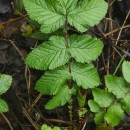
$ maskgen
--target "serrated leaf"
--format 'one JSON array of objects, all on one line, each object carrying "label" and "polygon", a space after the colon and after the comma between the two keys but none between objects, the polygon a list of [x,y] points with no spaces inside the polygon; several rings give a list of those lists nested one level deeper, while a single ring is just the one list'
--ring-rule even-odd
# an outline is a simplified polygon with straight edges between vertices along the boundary
[{"label": "serrated leaf", "polygon": [[94,0],[92,1],[84,0],[80,2],[79,2],[76,0],[55,0],[57,1],[51,0],[24,0],[24,5],[27,11],[31,18],[37,21],[42,25],[41,30],[42,32],[47,33],[53,32],[64,25],[66,20],[70,23],[69,24],[73,26],[77,29],[82,32],[84,32],[90,27],[88,26],[93,26],[99,23],[102,18],[103,18],[107,11],[107,3],[103,0]]},{"label": "serrated leaf", "polygon": [[106,112],[104,111],[103,111],[96,113],[96,114],[94,118],[95,123],[99,125],[99,124],[103,123],[104,119],[104,116]]},{"label": "serrated leaf", "polygon": [[35,88],[36,90],[44,94],[54,95],[58,93],[56,92],[59,92],[61,88],[62,88],[65,83],[66,82],[71,79],[71,76],[69,72],[68,71],[68,67],[66,66],[62,66],[64,67],[60,67],[52,71],[49,71],[45,73],[46,74],[42,76],[37,82]]},{"label": "serrated leaf", "polygon": [[93,89],[92,92],[94,97],[94,101],[99,104],[100,107],[107,107],[111,105],[111,104],[114,100],[114,95],[110,93],[107,91],[102,90],[97,88]]},{"label": "serrated leaf", "polygon": [[93,26],[99,23],[100,21],[105,15],[106,14],[108,5],[107,4],[104,0],[84,0],[80,2],[79,2],[73,11],[72,9],[68,16],[68,21],[70,25],[75,27],[78,31],[84,32],[91,26]]},{"label": "serrated leaf", "polygon": [[88,35],[76,36],[78,35],[73,35],[69,37],[70,50],[71,56],[75,58],[74,59],[78,62],[85,63],[89,63],[91,61],[95,60],[101,53],[103,48],[103,44],[102,41],[98,40],[100,39],[92,38],[92,37]]},{"label": "serrated leaf", "polygon": [[107,123],[112,125],[113,127],[119,124],[122,119],[123,119],[125,115],[123,109],[122,111],[121,104],[119,103],[117,103],[115,104],[110,107],[105,115],[104,119],[108,122]]},{"label": "serrated leaf", "polygon": [[108,75],[106,76],[105,77],[105,83],[109,91],[110,92],[111,92],[118,98],[123,98],[129,90],[130,88],[124,79],[125,78],[119,77],[117,77],[112,75]]},{"label": "serrated leaf", "polygon": [[88,103],[89,106],[91,111],[94,112],[99,112],[100,111],[100,107],[95,101],[91,100],[89,100]]},{"label": "serrated leaf", "polygon": [[96,86],[98,86],[100,84],[100,80],[96,69],[94,68],[92,64],[85,64],[74,62],[72,62],[71,65],[71,71],[73,80],[79,85],[77,86],[82,86],[84,89],[93,88]]},{"label": "serrated leaf", "polygon": [[122,109],[128,114],[130,114],[130,94],[128,93],[129,94],[125,94],[127,95],[123,97],[120,101]]},{"label": "serrated leaf", "polygon": [[63,26],[65,22],[65,20],[66,20],[62,10],[62,8],[57,0],[53,1],[55,0],[22,0],[24,1],[24,5],[28,13],[32,19],[37,21],[42,25],[41,30],[41,31],[45,33],[49,33],[54,31]]},{"label": "serrated leaf", "polygon": [[0,74],[0,95],[1,95],[7,91],[10,87],[12,83],[12,77],[10,75]]},{"label": "serrated leaf", "polygon": [[48,41],[38,46],[37,48],[33,49],[33,51],[27,56],[26,60],[26,64],[33,68],[41,70],[52,69],[54,69],[67,63],[67,62],[69,58],[69,54],[68,56],[65,44],[66,43],[64,38],[62,37],[56,36],[54,36],[50,38],[50,41]]},{"label": "serrated leaf", "polygon": [[71,89],[68,88],[68,86],[66,86],[62,88],[60,92],[59,90],[59,93],[52,98],[54,99],[52,99],[46,104],[45,108],[48,109],[54,109],[60,106],[62,106],[70,101],[72,93]]},{"label": "serrated leaf", "polygon": [[4,100],[0,99],[0,113],[7,112],[9,109],[7,104]]},{"label": "serrated leaf", "polygon": [[126,61],[124,61],[122,67],[123,76],[128,83],[130,83],[130,62]]}]

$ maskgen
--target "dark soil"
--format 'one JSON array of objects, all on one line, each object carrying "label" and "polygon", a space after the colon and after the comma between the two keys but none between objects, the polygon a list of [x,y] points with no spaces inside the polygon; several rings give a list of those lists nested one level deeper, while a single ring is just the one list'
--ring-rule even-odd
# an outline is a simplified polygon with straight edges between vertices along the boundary
[{"label": "dark soil", "polygon": [[[25,65],[24,61],[27,55],[34,47],[38,45],[42,41],[31,38],[31,35],[27,35],[28,31],[26,26],[30,25],[33,31],[31,33],[35,32],[35,29],[32,24],[29,20],[24,7],[19,14],[18,9],[17,3],[20,0],[0,0],[0,73],[8,74],[12,75],[13,79],[13,83],[11,87],[7,93],[2,96],[9,104],[10,111],[1,115],[0,116],[0,130],[39,130],[42,124],[46,123],[51,126],[56,125],[62,127],[62,126],[67,127],[70,125],[68,113],[68,108],[66,104],[64,107],[57,108],[56,110],[49,111],[45,110],[44,106],[50,98],[49,96],[42,95],[35,91],[34,87],[37,80],[42,74],[43,72],[30,69]],[[117,66],[122,56],[125,55],[126,60],[130,60],[130,0],[123,0],[121,1],[115,0],[116,1],[111,3],[109,7],[108,13],[105,18],[99,25],[86,32],[103,40],[105,45],[104,50],[102,54],[99,59],[95,63],[95,65],[98,69],[102,81],[105,74],[113,73]],[[130,130],[130,118],[127,114],[125,118],[119,126],[114,129],[118,130]],[[78,118],[77,114],[78,107],[75,102],[73,104],[73,119],[75,124],[78,123]],[[85,130],[96,130],[94,122],[91,118],[86,124]],[[119,69],[116,74],[120,76],[122,71]],[[71,33],[75,33],[75,31],[71,31]],[[85,116],[86,120],[88,115]],[[114,0],[107,0],[110,1],[114,1]]]}]

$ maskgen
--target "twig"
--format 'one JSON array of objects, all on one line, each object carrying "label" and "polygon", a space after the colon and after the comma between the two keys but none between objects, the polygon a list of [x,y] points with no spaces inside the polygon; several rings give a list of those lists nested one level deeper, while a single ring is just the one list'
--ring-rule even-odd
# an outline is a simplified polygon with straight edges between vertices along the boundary
[{"label": "twig", "polygon": [[29,114],[26,110],[27,109],[23,108],[23,112],[25,116],[26,116],[29,121],[33,126],[35,129],[36,130],[40,130],[38,125],[33,121]]},{"label": "twig", "polygon": [[119,34],[116,41],[115,45],[117,45],[121,34],[124,26],[125,25],[130,13],[130,9],[129,12],[128,12],[126,17],[121,28],[119,32]]},{"label": "twig", "polygon": [[5,120],[8,125],[10,129],[10,130],[14,130],[13,127],[12,127],[10,122],[7,118],[2,112],[0,115],[1,115],[4,120]]},{"label": "twig", "polygon": [[43,94],[40,93],[36,98],[32,104],[30,109],[29,107],[29,111],[28,109],[29,113],[31,110],[32,107],[33,108],[35,105],[39,100],[42,96]]}]

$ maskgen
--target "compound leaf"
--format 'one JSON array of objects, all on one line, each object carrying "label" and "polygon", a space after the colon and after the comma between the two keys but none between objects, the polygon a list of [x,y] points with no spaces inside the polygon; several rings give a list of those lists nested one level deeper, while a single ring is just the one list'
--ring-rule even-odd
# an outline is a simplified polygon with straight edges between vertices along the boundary
[{"label": "compound leaf", "polygon": [[130,62],[126,61],[124,61],[122,67],[122,68],[123,75],[125,79],[129,84],[130,82]]},{"label": "compound leaf", "polygon": [[98,40],[100,39],[92,38],[91,36],[87,35],[77,36],[79,35],[73,35],[69,37],[70,50],[71,56],[74,57],[77,62],[85,63],[89,63],[91,61],[95,60],[101,53],[103,48],[103,44],[102,41]]},{"label": "compound leaf", "polygon": [[41,70],[52,69],[54,69],[67,63],[67,62],[69,58],[69,56],[66,49],[65,43],[65,39],[62,37],[56,36],[54,36],[50,38],[50,41],[48,41],[38,46],[37,48],[33,49],[33,51],[27,56],[26,60],[26,64],[33,68]]},{"label": "compound leaf", "polygon": [[65,17],[63,13],[62,8],[59,3],[59,2],[52,0],[24,0],[24,5],[28,13],[31,18],[32,19],[37,21],[42,25],[41,30],[41,31],[45,33],[49,33],[54,31],[63,26],[65,21]]},{"label": "compound leaf", "polygon": [[44,94],[54,95],[57,94],[58,91],[62,88],[64,83],[68,81],[70,78],[71,80],[71,76],[69,72],[68,71],[68,67],[66,66],[62,66],[64,67],[60,67],[52,71],[49,71],[45,73],[46,74],[42,76],[37,82],[35,88],[36,90]]},{"label": "compound leaf", "polygon": [[104,119],[104,116],[106,112],[104,111],[103,111],[96,113],[96,114],[94,118],[94,120],[96,124],[100,124],[103,123]]},{"label": "compound leaf", "polygon": [[69,24],[73,26],[78,30],[82,32],[84,32],[91,26],[93,26],[99,23],[100,21],[105,15],[107,11],[108,4],[103,0],[84,0],[80,2],[78,2],[78,0],[37,0],[24,0],[24,5],[28,13],[32,19],[37,21],[42,25],[41,30],[42,32],[47,33],[53,32],[64,25],[66,20],[70,23]]},{"label": "compound leaf", "polygon": [[10,75],[0,74],[0,95],[1,95],[7,91],[10,87],[12,82],[12,77]]},{"label": "compound leaf", "polygon": [[64,86],[59,92],[58,94],[53,97],[53,99],[52,99],[46,104],[45,108],[48,109],[54,109],[60,106],[62,106],[70,101],[72,93],[73,90],[69,89],[68,86]]},{"label": "compound leaf", "polygon": [[84,32],[91,26],[93,26],[99,23],[100,21],[105,15],[106,14],[108,5],[107,4],[104,0],[84,0],[80,2],[79,2],[75,8],[76,9],[71,10],[71,12],[69,12],[68,17],[67,16],[68,20],[68,21],[70,25],[75,27],[78,31],[83,32]]},{"label": "compound leaf", "polygon": [[105,83],[109,91],[110,92],[111,92],[118,98],[123,98],[129,90],[130,88],[129,86],[128,88],[128,85],[125,80],[125,79],[121,77],[117,77],[112,75],[109,75],[105,76]]},{"label": "compound leaf", "polygon": [[91,111],[94,112],[99,112],[100,111],[100,107],[95,101],[91,100],[89,100],[88,103],[89,106]]},{"label": "compound leaf", "polygon": [[111,106],[109,105],[113,102],[114,98],[113,94],[112,94],[107,91],[102,90],[97,88],[93,89],[92,92],[94,97],[94,101],[99,104],[100,107],[106,107]]},{"label": "compound leaf", "polygon": [[122,111],[121,104],[119,103],[117,103],[115,104],[110,107],[105,115],[104,119],[108,122],[106,123],[112,124],[113,127],[119,124],[122,119],[123,119],[125,115],[123,109]]},{"label": "compound leaf", "polygon": [[7,104],[4,100],[0,99],[0,113],[7,112],[9,109]]},{"label": "compound leaf", "polygon": [[97,71],[93,66],[94,65],[89,64],[85,64],[74,62],[72,62],[71,65],[71,71],[73,80],[79,85],[77,86],[82,86],[84,89],[93,88],[96,86],[98,86],[100,83],[100,81]]}]

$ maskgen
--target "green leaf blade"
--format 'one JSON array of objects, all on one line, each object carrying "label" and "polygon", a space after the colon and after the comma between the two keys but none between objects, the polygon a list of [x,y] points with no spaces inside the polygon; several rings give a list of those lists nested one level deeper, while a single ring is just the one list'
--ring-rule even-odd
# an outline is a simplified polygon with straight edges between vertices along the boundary
[{"label": "green leaf blade", "polygon": [[111,104],[114,100],[114,96],[110,93],[106,91],[96,88],[92,90],[93,95],[94,97],[94,101],[99,104],[100,107],[107,107],[111,105]]},{"label": "green leaf blade", "polygon": [[124,79],[125,78],[119,77],[117,77],[112,75],[108,75],[106,76],[105,77],[105,83],[107,87],[109,92],[111,92],[118,98],[123,98],[129,90],[130,88]]},{"label": "green leaf blade", "polygon": [[51,127],[46,125],[45,123],[43,126],[42,124],[41,130],[52,130],[52,128]]},{"label": "green leaf blade", "polygon": [[89,100],[88,103],[89,106],[91,111],[94,112],[99,112],[100,111],[100,107],[95,101],[91,100]]},{"label": "green leaf blade", "polygon": [[103,44],[102,41],[98,40],[100,39],[92,38],[91,36],[87,35],[77,36],[79,35],[73,35],[69,37],[70,50],[71,56],[75,58],[74,59],[78,62],[84,63],[88,63],[95,60],[101,53],[103,48]]},{"label": "green leaf blade", "polygon": [[75,27],[78,31],[83,32],[84,32],[91,26],[97,25],[100,21],[105,15],[107,11],[108,5],[104,0],[91,0],[93,1],[88,0],[84,0],[79,3],[79,6],[78,3],[76,8],[75,6],[75,9],[70,12],[68,16],[68,21],[70,25]]},{"label": "green leaf blade", "polygon": [[123,75],[125,79],[129,84],[130,82],[130,62],[126,61],[124,61],[122,67],[122,68]]},{"label": "green leaf blade", "polygon": [[130,94],[128,94],[130,93],[126,94],[126,96],[125,96],[121,99],[120,100],[121,105],[123,110],[128,114],[130,114]]},{"label": "green leaf blade", "polygon": [[41,31],[44,33],[50,33],[55,31],[59,28],[63,26],[65,22],[65,18],[63,14],[61,6],[60,7],[59,2],[52,0],[24,0],[24,4],[25,8],[26,9],[28,13],[31,18],[32,19],[38,21],[41,25],[42,23]]},{"label": "green leaf blade", "polygon": [[57,94],[57,91],[58,93],[61,88],[62,90],[63,85],[69,80],[71,79],[70,73],[68,71],[68,67],[66,66],[62,66],[64,67],[60,67],[52,71],[49,71],[45,73],[46,74],[42,76],[37,82],[35,88],[38,92],[40,92],[44,94],[50,95],[54,95]]},{"label": "green leaf blade", "polygon": [[104,111],[103,111],[96,113],[96,114],[94,118],[95,123],[99,125],[102,123],[103,123],[105,114],[107,112]]},{"label": "green leaf blade", "polygon": [[7,112],[9,109],[7,104],[4,100],[0,99],[0,113]]},{"label": "green leaf blade", "polygon": [[0,74],[0,95],[1,95],[7,91],[10,87],[12,83],[12,77],[10,75]]},{"label": "green leaf blade", "polygon": [[37,48],[33,49],[33,51],[27,56],[26,60],[26,64],[30,66],[29,67],[41,70],[52,69],[54,69],[58,67],[66,64],[69,58],[69,56],[66,49],[65,43],[65,39],[62,37],[56,36],[54,36],[50,38],[50,41],[44,43],[38,46]]},{"label": "green leaf blade", "polygon": [[53,99],[52,99],[46,104],[45,108],[51,110],[49,109],[54,109],[60,106],[62,106],[69,102],[70,101],[72,92],[71,91],[68,87],[69,86],[64,86],[64,87],[58,94],[53,97]]},{"label": "green leaf blade", "polygon": [[73,80],[79,85],[77,86],[82,86],[84,89],[93,88],[99,85],[100,84],[100,80],[98,74],[96,70],[93,66],[94,65],[88,64],[83,64],[75,62],[72,62],[71,65],[71,71]]},{"label": "green leaf blade", "polygon": [[125,115],[124,112],[121,107],[121,104],[117,103],[115,104],[110,107],[105,115],[104,119],[108,122],[106,123],[112,124],[113,127],[119,124],[122,119],[123,119]]}]

